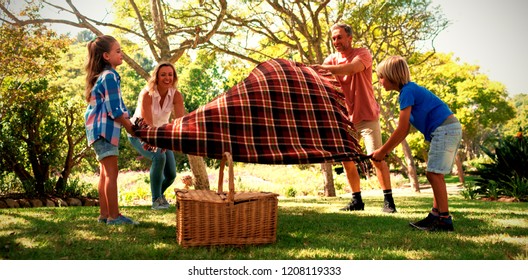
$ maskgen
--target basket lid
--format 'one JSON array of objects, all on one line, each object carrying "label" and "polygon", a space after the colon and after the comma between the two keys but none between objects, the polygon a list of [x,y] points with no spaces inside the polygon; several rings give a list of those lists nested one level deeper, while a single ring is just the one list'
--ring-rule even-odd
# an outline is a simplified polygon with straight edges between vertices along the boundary
[{"label": "basket lid", "polygon": [[246,201],[254,200],[271,198],[278,197],[278,194],[269,192],[236,192],[234,196],[234,200],[235,202]]},{"label": "basket lid", "polygon": [[219,193],[215,191],[209,190],[199,190],[175,189],[177,200],[186,200],[199,201],[217,203],[225,203],[227,200],[227,193]]},{"label": "basket lid", "polygon": [[[214,203],[224,203],[228,202],[227,193],[224,192],[220,193],[210,190],[196,190],[178,189],[174,189],[178,200],[187,200],[207,202]],[[236,192],[234,195],[234,202],[247,201],[277,197],[279,194],[268,192]]]}]

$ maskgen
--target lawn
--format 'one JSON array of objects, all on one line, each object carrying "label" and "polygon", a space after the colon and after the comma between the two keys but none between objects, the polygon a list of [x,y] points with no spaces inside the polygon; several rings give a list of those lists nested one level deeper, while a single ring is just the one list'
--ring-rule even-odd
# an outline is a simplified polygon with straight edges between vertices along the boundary
[{"label": "lawn", "polygon": [[24,208],[0,210],[0,259],[11,260],[201,260],[314,260],[322,259],[357,260],[528,260],[528,203],[489,202],[476,200],[466,200],[456,194],[450,195],[451,209],[455,224],[455,232],[445,233],[428,233],[411,229],[407,222],[423,218],[431,204],[431,193],[425,190],[419,195],[407,189],[399,189],[394,191],[399,213],[387,214],[381,212],[382,198],[378,191],[366,191],[364,195],[366,210],[359,212],[341,212],[337,210],[348,201],[349,195],[332,198],[314,197],[280,198],[276,244],[238,247],[230,246],[183,248],[176,243],[175,207],[160,211],[154,211],[147,205],[121,207],[122,212],[138,220],[141,224],[137,226],[107,226],[96,222],[99,207]]},{"label": "lawn", "polygon": [[[455,232],[430,233],[413,230],[408,223],[425,217],[432,204],[432,190],[423,184],[420,194],[405,185],[406,179],[396,176],[392,177],[393,192],[398,211],[395,215],[381,212],[383,197],[376,180],[362,180],[363,197],[366,204],[365,211],[353,212],[342,212],[338,210],[350,200],[351,194],[347,193],[345,175],[334,174],[337,197],[330,198],[322,197],[321,174],[318,165],[298,167],[290,166],[236,164],[234,180],[236,190],[255,191],[271,191],[279,194],[277,240],[272,244],[237,247],[227,246],[183,248],[177,244],[174,188],[183,188],[183,183],[178,179],[189,173],[178,174],[178,178],[166,194],[172,205],[168,210],[156,211],[150,209],[149,177],[147,172],[121,172],[118,179],[120,208],[122,213],[140,222],[139,226],[109,226],[96,222],[99,207],[56,207],[0,209],[0,259],[7,260],[528,260],[528,203],[473,200],[466,200],[460,194],[456,176],[447,176],[451,214],[454,220]],[[84,175],[77,177],[93,190],[85,190],[93,193],[97,183],[97,175]],[[212,189],[216,189],[218,170],[208,170]]]}]

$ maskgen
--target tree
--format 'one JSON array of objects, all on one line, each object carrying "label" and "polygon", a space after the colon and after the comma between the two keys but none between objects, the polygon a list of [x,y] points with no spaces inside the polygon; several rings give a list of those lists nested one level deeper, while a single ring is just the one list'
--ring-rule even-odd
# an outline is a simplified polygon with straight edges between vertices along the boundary
[{"label": "tree", "polygon": [[525,136],[527,135],[528,129],[528,94],[524,93],[525,94],[517,94],[510,98],[509,97],[510,104],[514,107],[516,112],[515,115],[516,117],[512,119],[501,128],[501,134],[506,135],[516,135],[521,128]]},{"label": "tree", "polygon": [[[5,1],[0,2],[0,9],[3,13],[0,20],[5,23],[16,26],[26,26],[49,23],[61,23],[89,30],[98,36],[103,34],[99,27],[105,26],[113,28],[117,34],[126,34],[140,40],[150,51],[156,62],[167,61],[174,63],[188,50],[196,47],[209,41],[212,36],[217,32],[225,15],[227,4],[226,0],[210,1],[200,1],[199,7],[193,0],[182,4],[178,9],[170,7],[160,0],[139,1],[116,1],[118,24],[102,22],[83,15],[70,0],[65,0],[65,4],[52,4],[46,1],[30,1],[18,16],[14,11],[16,7],[9,6],[9,2]],[[203,185],[195,185],[199,188],[210,188],[205,167],[202,159],[198,157],[193,157],[188,160],[193,163],[191,167],[197,183],[202,181]],[[149,78],[149,72],[125,52],[124,59],[138,74],[146,80]],[[38,12],[45,7],[57,12],[57,18],[42,18]],[[71,14],[77,17],[77,22],[60,18],[59,12]]]},{"label": "tree", "polygon": [[180,74],[178,78],[180,86],[180,90],[184,96],[185,102],[186,110],[190,112],[195,110],[200,106],[209,102],[220,94],[224,92],[223,84],[226,82],[225,74],[221,68],[217,64],[217,57],[216,53],[205,50],[198,50],[194,61],[189,61],[186,63],[180,63],[178,69]]},{"label": "tree", "polygon": [[[349,23],[354,29],[354,39],[358,45],[367,46],[373,53],[375,63],[380,61],[388,54],[396,50],[403,54],[411,54],[416,51],[418,42],[433,39],[447,24],[440,14],[430,7],[430,1],[284,1],[268,0],[266,1],[242,1],[234,11],[228,10],[226,22],[235,35],[238,28],[247,32],[246,38],[253,38],[242,44],[233,44],[233,38],[227,36],[217,40],[215,46],[210,43],[203,46],[234,55],[239,58],[256,62],[276,57],[284,57],[301,61],[309,64],[321,62],[332,49],[328,28],[334,23],[340,21]],[[412,156],[405,140],[402,145],[405,147],[409,176],[418,191],[418,182]],[[325,190],[334,186],[330,167],[323,165],[322,169],[325,176]],[[393,113],[389,110],[382,110],[382,119],[390,120]],[[377,98],[383,108],[383,98],[381,88],[377,88]],[[393,132],[393,123],[387,122],[388,130]]]},{"label": "tree", "polygon": [[[283,57],[309,63],[321,63],[331,49],[329,26],[335,22],[342,21],[350,23],[354,27],[355,41],[359,44],[369,47],[373,53],[376,62],[382,59],[389,53],[396,51],[404,55],[411,54],[417,50],[417,43],[421,40],[433,38],[446,26],[445,20],[431,8],[429,0],[369,1],[293,1],[279,0],[230,2],[229,7],[226,0],[206,1],[185,1],[170,5],[160,0],[123,0],[115,1],[116,19],[114,23],[101,22],[85,16],[73,5],[71,0],[65,0],[66,4],[50,4],[46,1],[41,1],[42,5],[54,10],[76,15],[77,21],[70,21],[57,18],[41,18],[34,14],[26,18],[17,16],[4,4],[0,2],[0,9],[5,13],[4,22],[20,26],[38,23],[61,23],[88,29],[98,35],[102,33],[97,27],[102,26],[111,27],[115,33],[126,37],[149,50],[156,61],[166,60],[175,63],[186,52],[195,49],[207,49],[223,53],[254,64],[270,58]],[[148,73],[132,58],[125,55],[125,60],[141,77],[148,78]],[[389,120],[392,112],[385,110],[381,112],[384,119]],[[378,102],[384,105],[382,91],[378,89]],[[409,174],[413,169],[412,157],[407,153],[409,164]],[[393,124],[389,121],[386,125],[391,132]]]},{"label": "tree", "polygon": [[[64,106],[65,102],[58,87],[50,86],[49,81],[55,78],[59,69],[57,53],[65,52],[69,40],[63,37],[57,37],[55,33],[41,26],[37,26],[29,28],[18,28],[3,24],[0,28],[0,43],[2,66],[0,73],[0,129],[2,133],[0,144],[0,170],[4,172],[13,172],[19,178],[26,190],[31,194],[42,195],[49,191],[44,188],[50,178],[50,172],[60,172],[60,178],[67,178],[71,171],[71,162],[76,155],[73,151],[75,144],[74,121],[75,111],[68,106]],[[64,189],[64,180],[58,180],[53,191],[61,193]],[[64,158],[61,154],[61,150],[68,150]]]},{"label": "tree", "polygon": [[507,100],[507,94],[504,85],[489,80],[487,76],[479,72],[479,67],[465,63],[461,64],[457,60],[453,59],[452,54],[432,54],[427,54],[423,56],[429,56],[429,60],[416,66],[415,61],[424,61],[418,54],[410,60],[412,76],[416,81],[430,90],[447,103],[463,126],[462,151],[458,156],[456,161],[459,175],[463,174],[462,163],[466,158],[475,158],[481,154],[481,145],[491,136],[497,134],[498,129],[514,116],[514,110]]}]

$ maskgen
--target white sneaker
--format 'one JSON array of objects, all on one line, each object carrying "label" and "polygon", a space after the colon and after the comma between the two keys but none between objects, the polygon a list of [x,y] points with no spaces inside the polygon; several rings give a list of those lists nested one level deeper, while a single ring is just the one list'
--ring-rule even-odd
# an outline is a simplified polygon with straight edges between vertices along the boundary
[{"label": "white sneaker", "polygon": [[163,210],[168,208],[170,206],[167,204],[163,204],[163,197],[158,197],[153,203],[151,208],[154,210]]}]

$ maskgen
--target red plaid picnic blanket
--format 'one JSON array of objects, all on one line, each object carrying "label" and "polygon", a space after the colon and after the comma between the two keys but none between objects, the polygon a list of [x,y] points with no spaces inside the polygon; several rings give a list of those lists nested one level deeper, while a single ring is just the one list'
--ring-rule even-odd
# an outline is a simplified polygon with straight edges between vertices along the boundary
[{"label": "red plaid picnic blanket", "polygon": [[221,159],[225,152],[231,152],[234,161],[243,162],[271,164],[296,164],[359,160],[362,155],[358,142],[352,135],[353,124],[348,120],[343,95],[339,86],[333,77],[328,77],[305,65],[284,59],[275,59],[261,63],[241,82],[209,103],[186,115],[158,128],[148,126],[140,122],[135,127],[135,135],[150,145],[198,156]]}]

